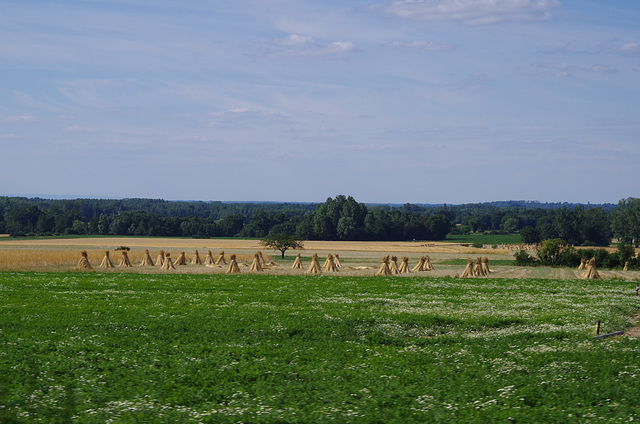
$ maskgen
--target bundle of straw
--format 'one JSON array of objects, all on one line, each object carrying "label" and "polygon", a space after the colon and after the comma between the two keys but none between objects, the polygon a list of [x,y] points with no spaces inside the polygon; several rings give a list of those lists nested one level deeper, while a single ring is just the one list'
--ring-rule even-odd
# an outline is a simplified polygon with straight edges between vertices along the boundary
[{"label": "bundle of straw", "polygon": [[302,267],[301,254],[299,253],[298,252],[295,260],[291,268],[294,269],[302,269],[303,265]]},{"label": "bundle of straw", "polygon": [[306,273],[309,274],[316,274],[321,273],[321,268],[319,263],[318,256],[315,252],[312,258],[311,266],[307,269]]},{"label": "bundle of straw", "polygon": [[408,264],[409,259],[407,256],[403,256],[402,261],[402,263],[399,268],[399,273],[410,273],[409,267]]},{"label": "bundle of straw", "polygon": [[254,256],[253,261],[250,268],[250,271],[255,272],[261,272],[263,271],[263,267],[261,262],[259,253],[255,253]]},{"label": "bundle of straw", "polygon": [[175,267],[173,262],[170,256],[170,252],[169,254],[168,252],[164,254],[164,259],[161,269],[166,270],[174,269],[175,271]]},{"label": "bundle of straw", "polygon": [[376,274],[376,276],[386,276],[391,275],[391,271],[389,267],[389,257],[388,255],[383,258],[382,264],[380,268]]},{"label": "bundle of straw", "polygon": [[106,250],[105,255],[99,267],[102,268],[113,268],[114,266],[111,260],[110,261],[109,251],[107,251]]},{"label": "bundle of straw", "polygon": [[463,272],[460,276],[461,278],[471,277],[475,276],[474,271],[474,264],[472,259],[468,258],[466,267],[465,268]]},{"label": "bundle of straw", "polygon": [[154,264],[150,256],[149,251],[148,249],[145,249],[145,254],[141,263],[140,266],[154,266]]},{"label": "bundle of straw", "polygon": [[83,250],[81,253],[81,257],[77,265],[77,269],[81,269],[88,270],[92,269],[92,267],[88,259],[88,255],[86,251]]},{"label": "bundle of straw", "polygon": [[422,271],[424,270],[424,263],[426,259],[424,256],[422,256],[419,261],[419,263],[411,270],[415,272]]},{"label": "bundle of straw", "polygon": [[229,274],[235,274],[240,273],[240,270],[238,265],[236,261],[236,255],[232,254],[230,257],[229,267],[226,273]]},{"label": "bundle of straw", "polygon": [[325,271],[328,272],[337,272],[338,270],[337,266],[335,265],[334,258],[332,254],[329,254],[325,263]]},{"label": "bundle of straw", "polygon": [[128,254],[126,250],[122,250],[122,256],[119,265],[119,267],[132,267],[132,265],[130,260],[128,256]]},{"label": "bundle of straw", "polygon": [[487,275],[492,272],[489,267],[488,263],[489,261],[487,257],[484,257],[482,260],[482,268],[485,274],[486,275]]},{"label": "bundle of straw", "polygon": [[199,255],[199,254],[198,250],[195,250],[195,252],[191,262],[192,265],[202,265],[203,263]]},{"label": "bundle of straw", "polygon": [[429,256],[427,256],[429,255],[425,256],[425,261],[423,266],[423,270],[426,271],[431,271],[434,269]]},{"label": "bundle of straw", "polygon": [[162,267],[165,257],[165,253],[162,249],[161,251],[160,249],[159,254],[156,260],[156,264]]},{"label": "bundle of straw", "polygon": [[601,278],[596,268],[595,263],[595,257],[593,257],[587,262],[586,269],[582,276],[583,279],[599,279]]},{"label": "bundle of straw", "polygon": [[186,265],[186,255],[184,251],[182,251],[179,257],[174,263],[175,266],[179,266]]},{"label": "bundle of straw", "polygon": [[477,276],[483,276],[485,275],[484,271],[482,267],[482,261],[481,257],[478,257],[476,262],[474,266],[474,275]]},{"label": "bundle of straw", "polygon": [[397,256],[393,255],[395,256],[391,256],[391,260],[389,266],[390,272],[393,274],[398,274],[400,273],[399,268],[397,264]]},{"label": "bundle of straw", "polygon": [[221,251],[219,254],[218,258],[216,262],[216,264],[220,265],[221,264],[225,264],[227,263],[225,257],[224,251]]},{"label": "bundle of straw", "polygon": [[207,256],[205,257],[204,264],[208,266],[211,265],[215,265],[215,261],[212,255],[211,249],[210,251],[209,249]]}]

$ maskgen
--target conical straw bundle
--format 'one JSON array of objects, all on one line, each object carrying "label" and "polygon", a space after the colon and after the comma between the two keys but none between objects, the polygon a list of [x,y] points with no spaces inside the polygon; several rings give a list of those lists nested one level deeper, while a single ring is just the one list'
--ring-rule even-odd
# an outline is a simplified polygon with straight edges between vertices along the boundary
[{"label": "conical straw bundle", "polygon": [[232,254],[230,257],[229,267],[226,273],[229,274],[235,274],[240,273],[240,270],[238,265],[236,261],[236,255]]},{"label": "conical straw bundle", "polygon": [[219,265],[224,264],[222,265],[227,264],[227,262],[225,258],[225,254],[224,251],[221,251],[215,263]]},{"label": "conical straw bundle", "polygon": [[425,256],[425,261],[423,265],[423,270],[426,271],[431,271],[434,269],[429,256],[427,256],[429,255]]},{"label": "conical straw bundle", "polygon": [[481,257],[478,257],[476,262],[474,266],[474,275],[477,276],[484,276],[485,274],[482,267],[482,261]]},{"label": "conical straw bundle", "polygon": [[175,267],[173,262],[170,256],[170,252],[169,254],[168,252],[164,254],[164,260],[161,269],[165,270],[169,270],[171,269],[175,270]]},{"label": "conical straw bundle", "polygon": [[624,267],[623,266],[623,271],[628,271],[628,261],[626,261]]},{"label": "conical straw bundle", "polygon": [[165,252],[162,250],[160,250],[159,253],[158,258],[157,256],[156,263],[157,265],[162,267],[165,257]]},{"label": "conical straw bundle", "polygon": [[199,255],[199,254],[198,250],[195,250],[195,252],[191,262],[192,265],[202,265],[203,263]]},{"label": "conical straw bundle", "polygon": [[596,268],[595,263],[595,257],[591,258],[586,265],[586,269],[582,276],[583,279],[600,279],[600,276]]},{"label": "conical straw bundle", "polygon": [[128,254],[126,250],[122,250],[122,256],[119,265],[119,267],[132,267],[131,261],[130,260],[128,256]]},{"label": "conical straw bundle", "polygon": [[391,271],[389,267],[389,256],[385,256],[383,259],[381,266],[376,274],[376,276],[386,276],[391,275]]},{"label": "conical straw bundle", "polygon": [[468,258],[466,267],[465,268],[463,272],[460,276],[460,277],[464,278],[468,277],[472,277],[475,275],[474,272],[474,264],[472,259]]},{"label": "conical straw bundle", "polygon": [[259,253],[255,253],[254,256],[250,269],[250,271],[255,272],[259,272],[263,271],[263,267],[261,262]]},{"label": "conical straw bundle", "polygon": [[415,272],[416,272],[425,270],[424,269],[424,263],[426,259],[424,256],[422,256],[419,261],[417,265],[411,270]]},{"label": "conical straw bundle", "polygon": [[81,257],[77,265],[78,270],[79,269],[83,269],[88,270],[92,269],[92,267],[88,259],[88,255],[86,251],[82,250],[84,251],[81,251]]},{"label": "conical straw bundle", "polygon": [[325,271],[330,272],[337,272],[338,270],[337,266],[335,265],[334,258],[332,254],[329,254],[327,259],[325,267]]},{"label": "conical straw bundle", "polygon": [[399,268],[397,262],[397,256],[391,256],[391,260],[389,264],[389,268],[392,274],[398,274],[400,273]]},{"label": "conical straw bundle", "polygon": [[211,249],[210,251],[209,249],[207,256],[205,257],[204,264],[207,265],[215,265],[215,261],[212,255]]},{"label": "conical straw bundle", "polygon": [[316,274],[321,273],[321,268],[319,263],[318,256],[316,253],[314,253],[310,267],[307,269],[306,273],[309,274]]},{"label": "conical straw bundle", "polygon": [[489,267],[488,263],[489,261],[487,257],[484,257],[482,260],[482,268],[485,274],[486,275],[487,275],[492,272]]},{"label": "conical straw bundle", "polygon": [[585,258],[581,258],[581,260],[580,264],[578,268],[580,270],[585,270],[586,268],[586,262]]},{"label": "conical straw bundle", "polygon": [[140,266],[154,266],[154,264],[150,256],[149,251],[148,249],[145,249],[145,254],[140,264]]},{"label": "conical straw bundle", "polygon": [[409,259],[407,256],[403,256],[402,261],[402,263],[399,268],[399,273],[410,273],[409,267],[408,264]]},{"label": "conical straw bundle", "polygon": [[340,268],[341,266],[341,262],[338,254],[334,254],[334,262],[336,266],[336,267]]},{"label": "conical straw bundle", "polygon": [[184,251],[182,251],[179,257],[174,263],[175,266],[179,266],[186,265],[186,255]]},{"label": "conical straw bundle", "polygon": [[105,251],[105,255],[99,267],[102,268],[114,268],[114,266],[111,260],[109,255],[110,253],[109,251]]},{"label": "conical straw bundle", "polygon": [[299,253],[298,252],[295,260],[291,268],[294,269],[301,269],[303,268],[301,258],[301,254]]}]

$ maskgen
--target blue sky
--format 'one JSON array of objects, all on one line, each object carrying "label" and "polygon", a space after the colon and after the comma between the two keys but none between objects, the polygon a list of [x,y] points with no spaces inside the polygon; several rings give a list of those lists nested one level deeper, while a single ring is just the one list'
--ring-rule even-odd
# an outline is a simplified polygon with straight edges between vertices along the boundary
[{"label": "blue sky", "polygon": [[321,201],[339,194],[351,195],[360,202],[393,203],[464,203],[503,200],[525,200],[612,203],[627,197],[639,197],[640,123],[640,3],[633,1],[497,0],[208,1],[94,0],[55,1],[5,0],[0,5],[0,195],[26,194],[164,198],[176,200]]}]

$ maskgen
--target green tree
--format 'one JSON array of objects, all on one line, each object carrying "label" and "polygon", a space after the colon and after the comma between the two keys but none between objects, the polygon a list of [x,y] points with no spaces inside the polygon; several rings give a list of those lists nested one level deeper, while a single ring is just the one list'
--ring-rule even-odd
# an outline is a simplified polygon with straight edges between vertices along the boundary
[{"label": "green tree", "polygon": [[559,238],[553,239],[547,239],[542,242],[542,246],[538,249],[537,254],[539,258],[543,263],[552,265],[556,263],[561,254],[568,248],[568,244],[563,240]]},{"label": "green tree", "polygon": [[433,240],[441,240],[445,238],[447,234],[452,230],[453,224],[446,215],[442,214],[437,214],[429,217],[427,223],[429,229]]},{"label": "green tree", "polygon": [[287,233],[281,232],[283,233],[270,233],[265,237],[260,240],[260,244],[265,247],[271,249],[280,251],[283,259],[284,259],[286,251],[290,249],[300,250],[304,250],[303,242],[294,235]]},{"label": "green tree", "polygon": [[510,216],[505,216],[502,220],[501,226],[504,231],[510,234],[516,232],[518,228],[519,222],[519,221],[516,217]]},{"label": "green tree", "polygon": [[[357,202],[352,196],[337,195],[335,199],[328,198],[323,204],[318,205],[313,220],[314,232],[320,240],[350,240],[357,237],[357,230],[363,227],[365,219],[367,215],[367,209],[365,205]],[[350,218],[343,221],[339,231],[338,226],[342,218]]]},{"label": "green tree", "polygon": [[631,243],[636,247],[640,247],[640,199],[636,198],[627,198],[619,201],[618,208],[612,211],[612,225],[615,236],[625,243]]},{"label": "green tree", "polygon": [[540,235],[537,229],[530,226],[526,226],[520,230],[520,236],[523,243],[534,244],[540,242]]},{"label": "green tree", "polygon": [[632,259],[635,257],[635,251],[633,247],[629,244],[625,244],[623,243],[618,245],[617,252],[620,258],[623,263]]}]

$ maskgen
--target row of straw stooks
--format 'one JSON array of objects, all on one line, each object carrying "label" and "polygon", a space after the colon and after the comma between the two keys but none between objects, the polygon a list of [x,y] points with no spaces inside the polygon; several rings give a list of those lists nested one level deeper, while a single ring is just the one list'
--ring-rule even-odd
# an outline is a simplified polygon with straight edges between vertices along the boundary
[{"label": "row of straw stooks", "polygon": [[[197,249],[189,262],[187,259],[186,254],[183,250],[175,262],[169,253],[160,249],[157,259],[153,260],[148,249],[147,249],[139,266],[158,266],[164,270],[176,269],[175,266],[187,265],[188,261],[191,265],[218,266],[230,264],[228,272],[239,272],[239,268],[235,254],[230,255],[228,263],[223,250],[218,255],[215,260],[210,249],[204,259],[201,258]],[[261,270],[266,266],[264,257],[261,252],[257,252],[254,256],[254,261],[251,270]],[[77,266],[78,269],[92,269],[88,256],[86,251],[82,251],[80,259]],[[126,250],[123,250],[117,267],[121,268],[128,268],[133,266]],[[104,269],[116,267],[111,259],[109,251],[106,251],[99,267]]]},{"label": "row of straw stooks", "polygon": [[[402,263],[398,266],[398,257],[388,255],[383,258],[382,263],[375,275],[386,276],[413,272],[430,271],[434,269],[429,256],[422,256],[414,267],[410,269],[408,264],[409,260],[408,256],[403,256]],[[145,254],[139,266],[158,266],[164,270],[171,270],[180,265],[187,265],[186,253],[183,251],[175,262],[169,254],[161,250],[155,261],[151,257],[149,251],[145,249]],[[319,274],[323,272],[337,272],[341,266],[339,255],[330,253],[321,267],[317,253],[313,254],[311,263],[306,270],[306,274]],[[464,270],[460,275],[461,278],[486,276],[492,272],[489,267],[487,257],[478,257],[475,263],[470,257]],[[215,260],[210,249],[204,259],[200,258],[199,252],[196,250],[190,262],[191,265],[219,266],[228,264],[224,251],[221,251]],[[585,279],[597,279],[601,278],[595,266],[595,257],[588,261],[583,259],[578,269],[585,270],[581,277]],[[265,269],[277,264],[271,262],[267,265],[261,252],[255,252],[249,272],[261,272]],[[81,251],[81,257],[76,268],[86,270],[92,268],[86,251]],[[241,272],[234,253],[229,258],[227,273],[232,274]],[[120,260],[117,266],[121,268],[133,267],[127,252],[123,250]],[[108,250],[98,268],[115,268]],[[304,269],[300,253],[298,252],[291,269]],[[360,267],[349,267],[349,269],[360,269]],[[627,263],[623,270],[627,271]]]},{"label": "row of straw stooks", "polygon": [[[413,268],[409,268],[409,258],[405,256],[399,266],[397,256],[385,256],[382,264],[376,275],[389,275],[423,271],[430,271],[434,269],[429,256],[422,256]],[[211,251],[202,260],[197,249],[190,262],[191,265],[219,266],[228,264],[227,273],[240,273],[240,267],[236,259],[236,255],[232,254],[227,262],[224,251],[220,252],[215,260]],[[170,254],[161,250],[154,262],[148,250],[146,250],[139,266],[160,266],[160,269],[167,270],[176,269],[176,266],[187,265],[187,259],[184,250],[175,262]],[[306,270],[306,274],[319,274],[323,272],[337,272],[342,266],[339,255],[329,253],[323,265],[320,265],[318,254],[314,254],[310,264]],[[99,268],[128,268],[133,266],[126,250],[122,250],[119,262],[115,265],[110,256],[110,252],[106,251]],[[260,272],[276,264],[272,262],[267,265],[261,252],[256,252],[250,267],[249,272]],[[83,270],[93,269],[88,259],[87,252],[82,250],[81,257],[76,268]],[[294,269],[305,269],[299,252],[290,268]],[[350,270],[365,269],[370,267],[349,267]]]}]

